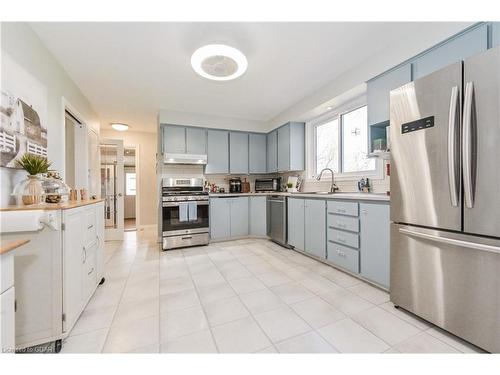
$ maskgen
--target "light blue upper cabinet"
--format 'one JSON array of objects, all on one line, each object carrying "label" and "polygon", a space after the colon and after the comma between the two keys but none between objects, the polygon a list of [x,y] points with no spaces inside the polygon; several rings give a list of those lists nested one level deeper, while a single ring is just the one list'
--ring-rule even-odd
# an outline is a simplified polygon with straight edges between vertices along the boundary
[{"label": "light blue upper cabinet", "polygon": [[288,230],[287,241],[289,245],[299,250],[304,250],[305,248],[304,229],[305,231],[304,220],[304,199],[294,198],[287,198],[288,205],[287,216]]},{"label": "light blue upper cabinet", "polygon": [[228,131],[220,130],[207,130],[207,163],[205,167],[205,174],[227,174],[229,171],[229,140]]},{"label": "light blue upper cabinet", "polygon": [[390,100],[390,91],[402,85],[411,81],[411,62],[402,66],[392,70],[374,79],[367,82],[367,108],[368,124],[371,125],[383,122],[389,120]]},{"label": "light blue upper cabinet", "polygon": [[249,174],[259,174],[267,172],[267,153],[266,149],[267,145],[266,140],[266,134],[249,133]]},{"label": "light blue upper cabinet", "polygon": [[500,22],[492,22],[491,25],[491,46],[494,47],[499,46],[500,44]]},{"label": "light blue upper cabinet", "polygon": [[278,155],[277,146],[278,146],[277,141],[277,130],[274,130],[267,135],[267,168],[266,168],[268,173],[277,172],[278,168],[278,163],[277,159]]},{"label": "light blue upper cabinet", "polygon": [[290,125],[286,125],[278,128],[277,138],[278,146],[278,171],[285,171],[289,170],[290,162]]},{"label": "light blue upper cabinet", "polygon": [[231,203],[229,198],[210,198],[210,235],[212,239],[216,239],[229,238],[231,234],[230,233],[231,216],[230,213]]},{"label": "light blue upper cabinet", "polygon": [[163,147],[163,153],[173,153],[182,154],[186,152],[186,136],[185,127],[181,126],[173,125],[162,125]]},{"label": "light blue upper cabinet", "polygon": [[389,233],[390,229],[389,222],[389,204],[379,203],[362,203],[360,205],[361,247],[360,245],[360,271],[362,276],[384,287],[389,288],[390,270],[390,238]]},{"label": "light blue upper cabinet", "polygon": [[305,170],[305,124],[300,122],[291,122],[278,129],[277,138],[278,150],[277,163],[278,171],[280,172]]},{"label": "light blue upper cabinet", "polygon": [[226,198],[231,201],[231,236],[236,237],[247,236],[249,232],[249,201],[248,197],[239,197],[235,198]]},{"label": "light blue upper cabinet", "polygon": [[428,52],[416,59],[414,63],[414,80],[438,70],[451,64],[487,50],[488,32],[487,24],[483,24],[475,28],[450,40],[443,44],[432,49]]},{"label": "light blue upper cabinet", "polygon": [[306,199],[304,202],[304,212],[305,251],[320,258],[326,259],[326,201],[315,199]]},{"label": "light blue upper cabinet", "polygon": [[267,233],[266,206],[267,200],[265,196],[253,196],[249,198],[249,232],[251,236],[265,237]]},{"label": "light blue upper cabinet", "polygon": [[229,148],[230,174],[248,174],[249,152],[249,141],[247,133],[237,132],[229,132]]},{"label": "light blue upper cabinet", "polygon": [[189,154],[199,155],[203,155],[207,153],[207,140],[206,129],[202,128],[195,128],[188,127],[186,130],[186,153]]}]

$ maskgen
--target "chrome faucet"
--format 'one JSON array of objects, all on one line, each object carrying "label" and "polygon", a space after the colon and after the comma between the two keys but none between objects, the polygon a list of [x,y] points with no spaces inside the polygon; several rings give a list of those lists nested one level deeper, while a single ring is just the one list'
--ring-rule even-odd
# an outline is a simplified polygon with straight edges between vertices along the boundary
[{"label": "chrome faucet", "polygon": [[320,173],[316,178],[319,181],[321,178],[324,171],[330,171],[331,175],[331,182],[330,193],[333,193],[339,189],[337,186],[334,181],[334,173],[332,169],[328,168],[323,168]]}]

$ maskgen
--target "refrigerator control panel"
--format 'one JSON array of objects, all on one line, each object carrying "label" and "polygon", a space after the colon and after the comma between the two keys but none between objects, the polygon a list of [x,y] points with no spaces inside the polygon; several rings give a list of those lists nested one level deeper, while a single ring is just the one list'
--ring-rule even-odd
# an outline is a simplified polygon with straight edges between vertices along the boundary
[{"label": "refrigerator control panel", "polygon": [[430,116],[418,120],[402,124],[402,132],[403,134],[429,128],[434,127],[434,116]]}]

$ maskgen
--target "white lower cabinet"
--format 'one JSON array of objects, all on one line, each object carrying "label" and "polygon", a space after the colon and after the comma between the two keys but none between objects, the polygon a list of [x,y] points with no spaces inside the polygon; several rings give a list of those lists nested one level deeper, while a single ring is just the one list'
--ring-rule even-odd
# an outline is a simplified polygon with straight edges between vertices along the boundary
[{"label": "white lower cabinet", "polygon": [[63,222],[64,226],[63,235],[63,329],[66,333],[73,327],[82,311],[95,290],[102,277],[103,261],[103,232],[102,205],[91,205],[63,211]]},{"label": "white lower cabinet", "polygon": [[10,353],[14,351],[15,345],[15,290],[14,285],[0,295],[0,354],[5,353]]}]

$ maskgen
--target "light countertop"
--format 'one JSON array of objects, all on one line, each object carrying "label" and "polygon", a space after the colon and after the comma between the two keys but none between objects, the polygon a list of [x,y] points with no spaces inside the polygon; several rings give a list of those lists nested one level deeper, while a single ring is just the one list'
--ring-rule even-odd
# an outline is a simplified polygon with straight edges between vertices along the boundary
[{"label": "light countertop", "polygon": [[249,193],[210,193],[209,196],[212,197],[225,197],[248,196],[260,196],[277,195],[282,196],[303,198],[320,199],[328,199],[361,200],[380,201],[384,201],[389,202],[391,197],[383,193],[371,193],[349,192],[339,192],[332,194],[315,194],[299,192],[298,193],[282,192],[263,192],[261,193],[251,192]]},{"label": "light countertop", "polygon": [[8,252],[26,244],[30,242],[30,240],[26,239],[22,240],[20,240],[2,241],[0,245],[0,255]]},{"label": "light countertop", "polygon": [[32,205],[13,205],[0,208],[0,211],[15,211],[38,210],[63,210],[70,209],[97,203],[105,201],[104,199],[93,199],[88,200],[83,200],[69,201],[61,203],[44,203]]}]

